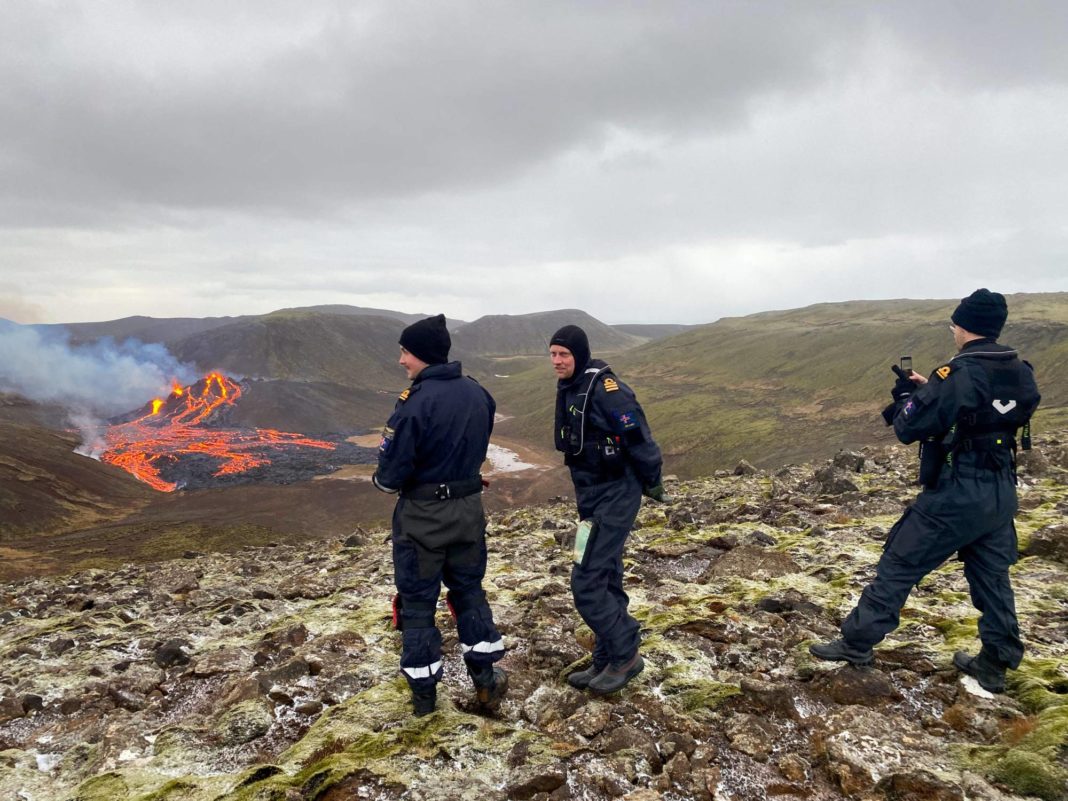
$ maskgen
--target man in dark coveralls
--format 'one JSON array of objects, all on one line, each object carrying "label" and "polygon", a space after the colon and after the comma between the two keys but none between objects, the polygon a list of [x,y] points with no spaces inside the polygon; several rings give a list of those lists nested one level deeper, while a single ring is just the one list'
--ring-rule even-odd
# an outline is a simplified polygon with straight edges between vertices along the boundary
[{"label": "man in dark coveralls", "polygon": [[378,489],[399,495],[392,519],[393,561],[397,594],[394,599],[394,625],[402,631],[401,669],[411,688],[414,714],[419,717],[435,710],[436,686],[442,675],[441,635],[435,624],[435,611],[442,581],[448,587],[447,603],[456,623],[466,668],[474,684],[479,704],[492,708],[507,690],[507,673],[493,664],[504,656],[505,649],[482,588],[487,559],[480,467],[485,459],[495,411],[494,399],[473,379],[462,375],[460,362],[447,362],[451,341],[443,314],[411,324],[400,334],[400,362],[413,384],[401,394],[383,433],[373,482]]},{"label": "man in dark coveralls", "polygon": [[634,394],[603,361],[591,359],[587,336],[581,328],[569,324],[558,330],[551,339],[549,353],[558,380],[555,431],[555,447],[563,452],[574,483],[580,520],[571,577],[571,586],[576,609],[596,637],[591,667],[568,676],[570,685],[601,695],[620,690],[645,667],[639,652],[639,624],[628,612],[629,599],[623,588],[623,549],[638,512],[643,494],[661,502],[668,500],[661,482],[662,457]]},{"label": "man in dark coveralls", "polygon": [[890,532],[873,581],[863,590],[859,603],[841,625],[842,639],[809,647],[818,658],[867,665],[873,661],[872,647],[898,626],[900,611],[912,587],[956,552],[962,560],[973,604],[981,614],[977,630],[983,646],[976,656],[957,651],[953,664],[990,692],[1004,692],[1006,668],[1018,668],[1024,649],[1018,626],[1008,569],[1017,559],[1017,539],[1013,520],[1017,507],[1015,472],[1016,432],[1023,428],[1022,447],[1029,447],[1029,419],[1041,400],[1031,366],[1018,358],[1016,351],[996,342],[1008,315],[1004,296],[982,289],[963,299],[952,315],[952,331],[959,353],[925,379],[915,372],[900,376],[892,393],[894,401],[882,414],[903,443],[922,442],[920,479],[925,488]]}]

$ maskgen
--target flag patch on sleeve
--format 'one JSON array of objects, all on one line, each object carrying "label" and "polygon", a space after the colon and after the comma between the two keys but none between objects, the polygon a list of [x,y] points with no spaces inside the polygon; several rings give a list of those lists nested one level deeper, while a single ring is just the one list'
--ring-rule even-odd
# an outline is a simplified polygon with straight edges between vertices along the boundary
[{"label": "flag patch on sleeve", "polygon": [[395,432],[393,428],[386,426],[383,429],[379,449],[383,453],[387,452],[393,440]]}]

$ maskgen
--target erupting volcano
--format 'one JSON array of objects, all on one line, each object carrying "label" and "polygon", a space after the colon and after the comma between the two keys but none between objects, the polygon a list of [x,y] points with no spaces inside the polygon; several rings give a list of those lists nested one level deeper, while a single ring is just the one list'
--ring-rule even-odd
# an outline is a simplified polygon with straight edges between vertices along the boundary
[{"label": "erupting volcano", "polygon": [[110,426],[105,434],[106,446],[100,458],[125,470],[140,480],[161,491],[261,480],[283,483],[332,471],[344,462],[368,462],[363,450],[344,442],[310,438],[300,434],[257,428],[232,428],[226,426],[229,414],[242,394],[242,385],[214,371],[191,386],[181,387],[176,381],[168,397],[154,399],[143,408]]}]

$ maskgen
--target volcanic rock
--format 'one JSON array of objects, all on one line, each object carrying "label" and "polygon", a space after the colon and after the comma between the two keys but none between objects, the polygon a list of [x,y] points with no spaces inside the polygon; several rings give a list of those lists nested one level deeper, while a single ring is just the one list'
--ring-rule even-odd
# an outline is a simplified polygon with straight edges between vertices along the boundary
[{"label": "volcanic rock", "polygon": [[185,650],[188,646],[187,642],[177,639],[172,639],[167,641],[156,649],[153,657],[155,662],[159,667],[164,668],[175,666],[185,665],[190,662],[190,656]]},{"label": "volcanic rock", "polygon": [[863,453],[844,451],[840,451],[832,460],[833,467],[843,471],[857,473],[862,472],[865,464],[865,457]]},{"label": "volcanic rock", "polygon": [[1039,556],[1056,560],[1064,564],[1068,564],[1068,524],[1062,523],[1057,523],[1042,528],[1032,533],[1027,547],[1023,554],[1030,556]]},{"label": "volcanic rock", "polygon": [[[624,557],[624,583],[641,628],[646,670],[620,693],[600,699],[567,686],[565,675],[588,664],[593,635],[577,615],[568,589],[571,554],[553,541],[574,508],[557,504],[491,515],[486,592],[505,645],[512,690],[493,715],[474,706],[453,619],[440,607],[444,673],[435,714],[413,719],[408,688],[397,670],[401,635],[390,627],[391,571],[389,547],[348,547],[338,536],[307,545],[289,544],[50,578],[28,578],[0,589],[0,798],[68,799],[234,801],[245,798],[394,801],[405,796],[422,801],[658,797],[674,801],[794,797],[830,801],[920,798],[1014,801],[1035,790],[1055,798],[1064,738],[1055,713],[1068,657],[1068,618],[1059,613],[1068,579],[1066,564],[1036,552],[1013,567],[1013,583],[1029,653],[1003,696],[973,695],[948,664],[953,649],[978,647],[975,619],[962,573],[951,566],[927,577],[902,611],[903,625],[878,649],[873,671],[814,661],[807,644],[831,636],[872,573],[887,528],[915,493],[912,449],[888,448],[865,452],[864,494],[825,504],[802,485],[814,470],[804,466],[776,470],[771,481],[727,476],[678,483],[672,508],[644,507]],[[1055,467],[1046,480],[1026,490],[1018,522],[1023,544],[1058,540],[1068,496]],[[386,540],[385,529],[367,532],[367,544]],[[964,770],[960,754],[982,754]],[[673,527],[665,511],[687,514]],[[197,587],[181,587],[184,574],[195,576]]]}]

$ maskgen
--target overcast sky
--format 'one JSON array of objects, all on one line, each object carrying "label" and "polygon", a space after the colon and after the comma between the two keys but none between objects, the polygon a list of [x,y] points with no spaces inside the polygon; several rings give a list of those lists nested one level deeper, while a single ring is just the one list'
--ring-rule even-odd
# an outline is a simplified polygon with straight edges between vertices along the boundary
[{"label": "overcast sky", "polygon": [[1068,2],[621,2],[311,2],[7,0],[0,29],[0,316],[20,322],[72,322],[135,315],[196,317],[260,313],[291,306],[342,303],[464,318],[577,306],[608,322],[695,322],[828,300],[903,297],[959,298],[982,285],[1005,292],[1068,291]]}]

